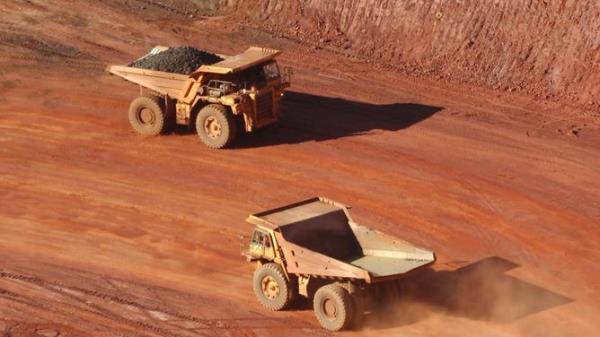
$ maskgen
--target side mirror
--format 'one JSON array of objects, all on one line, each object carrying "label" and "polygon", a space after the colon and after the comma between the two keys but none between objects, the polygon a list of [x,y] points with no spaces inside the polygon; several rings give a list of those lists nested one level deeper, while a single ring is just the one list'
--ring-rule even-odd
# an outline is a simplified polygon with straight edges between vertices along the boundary
[{"label": "side mirror", "polygon": [[288,84],[291,83],[291,78],[294,72],[292,67],[287,66],[283,68],[283,82]]}]

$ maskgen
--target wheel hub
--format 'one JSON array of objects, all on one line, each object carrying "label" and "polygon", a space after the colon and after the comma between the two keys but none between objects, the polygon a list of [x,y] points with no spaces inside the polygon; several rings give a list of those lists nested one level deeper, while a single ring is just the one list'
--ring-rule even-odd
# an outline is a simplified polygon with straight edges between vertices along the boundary
[{"label": "wheel hub", "polygon": [[264,295],[268,298],[272,300],[276,298],[278,296],[279,292],[279,286],[276,280],[271,276],[268,276],[264,277],[261,283],[262,287],[262,291]]},{"label": "wheel hub", "polygon": [[152,110],[147,108],[143,108],[139,113],[139,117],[140,121],[144,124],[150,125],[154,123],[155,119],[155,118],[154,114]]},{"label": "wheel hub", "polygon": [[205,132],[210,138],[215,139],[219,138],[221,135],[221,125],[217,118],[211,116],[207,118],[206,118],[204,122],[204,128]]},{"label": "wheel hub", "polygon": [[323,311],[328,318],[333,319],[336,317],[337,308],[336,307],[335,302],[330,299],[326,299],[323,303]]}]

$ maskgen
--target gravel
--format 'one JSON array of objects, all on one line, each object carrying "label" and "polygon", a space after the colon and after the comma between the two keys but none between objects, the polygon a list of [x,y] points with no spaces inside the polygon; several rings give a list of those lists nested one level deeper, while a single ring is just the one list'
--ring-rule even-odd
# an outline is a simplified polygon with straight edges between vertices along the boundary
[{"label": "gravel", "polygon": [[207,64],[213,64],[224,59],[214,54],[188,46],[179,46],[164,51],[135,61],[129,64],[130,67],[140,68],[167,72],[185,74],[189,74],[202,65]]}]

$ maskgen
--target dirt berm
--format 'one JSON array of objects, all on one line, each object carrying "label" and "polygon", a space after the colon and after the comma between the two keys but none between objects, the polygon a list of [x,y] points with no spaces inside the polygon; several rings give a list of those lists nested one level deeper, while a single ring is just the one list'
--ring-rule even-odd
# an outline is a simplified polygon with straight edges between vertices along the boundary
[{"label": "dirt berm", "polygon": [[523,92],[543,98],[561,100],[600,107],[600,7],[596,0],[573,1],[569,0],[557,1],[534,0],[528,1],[461,1],[425,0],[421,1],[371,0],[334,0],[328,1],[302,0],[234,0],[229,2],[232,10],[249,23],[307,42],[312,42],[324,47],[330,47],[374,61],[381,61],[393,65],[410,74],[432,76],[460,82],[467,82],[503,90]]}]

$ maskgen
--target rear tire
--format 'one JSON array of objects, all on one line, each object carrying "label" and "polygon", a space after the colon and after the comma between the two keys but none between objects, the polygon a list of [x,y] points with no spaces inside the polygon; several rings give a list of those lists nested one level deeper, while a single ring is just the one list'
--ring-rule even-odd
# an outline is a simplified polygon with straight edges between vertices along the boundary
[{"label": "rear tire", "polygon": [[201,141],[210,148],[219,149],[226,147],[233,143],[237,132],[237,126],[234,117],[225,106],[218,104],[210,104],[200,109],[196,118],[196,131]]},{"label": "rear tire", "polygon": [[253,281],[253,286],[255,294],[260,303],[268,309],[270,310],[277,311],[284,309],[291,303],[293,296],[293,292],[290,284],[286,278],[282,269],[278,264],[272,263],[266,263],[261,266],[255,271]]},{"label": "rear tire", "polygon": [[350,294],[343,288],[335,284],[329,284],[318,289],[313,300],[313,308],[317,319],[323,328],[332,331],[338,331],[349,327],[353,320],[354,312],[354,308]]},{"label": "rear tire", "polygon": [[129,116],[129,121],[134,131],[143,136],[155,136],[165,132],[167,128],[166,111],[165,112],[164,102],[158,96],[141,96],[134,99],[130,105],[128,116]]}]

